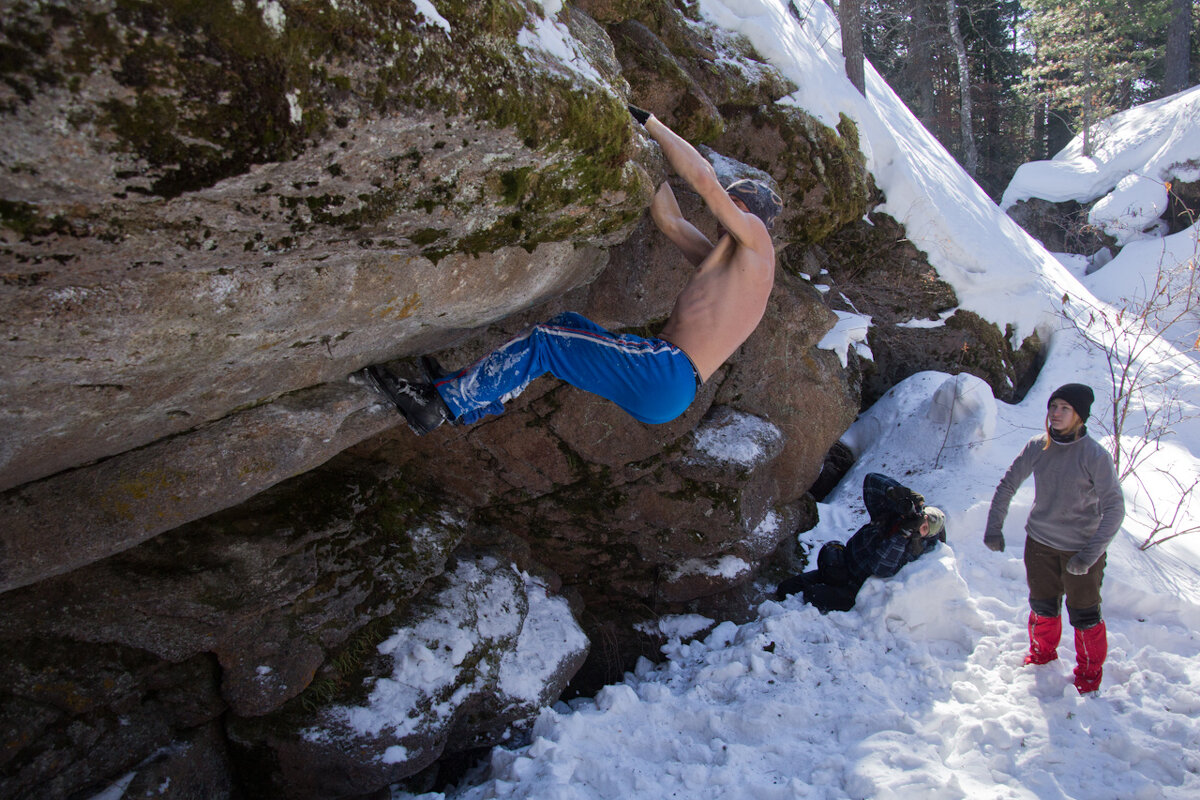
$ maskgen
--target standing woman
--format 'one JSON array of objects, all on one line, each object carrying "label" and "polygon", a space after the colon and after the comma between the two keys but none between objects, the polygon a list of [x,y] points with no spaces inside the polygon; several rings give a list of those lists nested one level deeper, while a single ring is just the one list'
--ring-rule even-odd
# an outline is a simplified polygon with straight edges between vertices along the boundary
[{"label": "standing woman", "polygon": [[1125,512],[1123,495],[1110,453],[1088,435],[1085,425],[1095,396],[1091,387],[1073,382],[1054,391],[1049,400],[1044,433],[1032,438],[1012,464],[994,492],[983,542],[994,551],[1004,551],[1005,544],[1002,529],[1014,493],[1032,472],[1035,482],[1035,499],[1026,527],[1027,536],[1024,554],[1031,610],[1028,621],[1030,648],[1025,664],[1044,664],[1056,659],[1062,628],[1060,613],[1064,592],[1070,624],[1075,628],[1076,665],[1074,683],[1080,694],[1098,691],[1107,650],[1106,626],[1101,617],[1100,590],[1106,558],[1104,552],[1121,525]]}]

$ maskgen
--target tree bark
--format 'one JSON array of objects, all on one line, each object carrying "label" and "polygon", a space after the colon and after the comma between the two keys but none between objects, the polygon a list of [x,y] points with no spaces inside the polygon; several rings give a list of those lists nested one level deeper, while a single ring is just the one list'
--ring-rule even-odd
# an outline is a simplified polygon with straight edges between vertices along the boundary
[{"label": "tree bark", "polygon": [[974,178],[978,171],[979,158],[973,132],[971,86],[970,70],[965,45],[958,23],[958,12],[956,0],[946,0],[946,10],[950,36],[957,60],[960,95],[960,129],[964,161],[963,165],[968,174]]},{"label": "tree bark", "polygon": [[935,39],[929,5],[933,0],[917,0],[912,4],[909,40],[909,62],[905,72],[913,89],[915,107],[913,111],[924,126],[932,132],[936,130],[935,120],[934,59]]},{"label": "tree bark", "polygon": [[1189,87],[1189,64],[1191,44],[1192,14],[1193,0],[1172,0],[1172,16],[1168,26],[1163,91],[1165,95],[1174,94]]},{"label": "tree bark", "polygon": [[842,40],[842,49],[847,77],[860,93],[865,95],[865,81],[861,11],[861,0],[840,0],[838,8]]}]

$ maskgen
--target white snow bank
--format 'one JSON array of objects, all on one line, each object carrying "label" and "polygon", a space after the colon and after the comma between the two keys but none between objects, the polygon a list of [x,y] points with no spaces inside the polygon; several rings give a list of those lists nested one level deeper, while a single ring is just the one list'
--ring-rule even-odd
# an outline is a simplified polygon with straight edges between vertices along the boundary
[{"label": "white snow bank", "polygon": [[1102,268],[1086,276],[1083,281],[1092,294],[1119,308],[1143,308],[1148,296],[1158,295],[1163,302],[1154,311],[1157,326],[1169,340],[1183,351],[1194,350],[1200,330],[1200,284],[1197,280],[1197,264],[1200,251],[1200,223],[1186,230],[1160,239],[1132,242]]},{"label": "white snow bank", "polygon": [[585,651],[589,645],[588,639],[575,620],[564,598],[548,595],[545,587],[541,582],[522,572],[528,604],[528,609],[515,650],[508,651],[501,660],[498,684],[501,691],[513,702],[529,705],[544,702],[547,689],[571,655]]},{"label": "white snow bank", "polygon": [[1007,209],[1020,201],[1036,197],[1053,202],[1072,200],[1087,203],[1104,196],[1128,176],[1139,176],[1153,183],[1174,179],[1188,182],[1200,179],[1200,85],[1177,94],[1119,113],[1095,126],[1093,132],[1093,154],[1089,157],[1083,155],[1083,136],[1079,135],[1050,161],[1031,162],[1018,168],[1001,201],[1001,207]]},{"label": "white snow bank", "polygon": [[1115,189],[1096,203],[1089,212],[1088,221],[1116,239],[1116,245],[1121,246],[1138,239],[1160,237],[1165,231],[1165,224],[1159,219],[1168,207],[1168,192],[1166,184],[1162,181],[1152,180],[1141,175],[1132,174],[1124,177],[1116,185]]},{"label": "white snow bank", "polygon": [[989,438],[995,430],[997,415],[996,403],[989,384],[967,372],[953,377],[939,372],[927,371],[912,376],[893,388],[878,402],[860,416],[840,439],[860,460],[877,447],[892,447],[891,466],[892,471],[924,469],[939,462],[944,464],[962,457],[971,444]]}]

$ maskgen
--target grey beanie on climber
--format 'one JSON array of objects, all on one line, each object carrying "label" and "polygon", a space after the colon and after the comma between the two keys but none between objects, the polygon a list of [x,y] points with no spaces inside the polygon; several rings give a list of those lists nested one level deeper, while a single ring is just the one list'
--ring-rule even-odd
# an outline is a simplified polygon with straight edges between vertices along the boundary
[{"label": "grey beanie on climber", "polygon": [[731,184],[726,188],[727,194],[744,202],[749,211],[762,220],[768,229],[772,228],[776,216],[782,211],[783,203],[779,195],[763,182],[751,179],[742,179]]}]

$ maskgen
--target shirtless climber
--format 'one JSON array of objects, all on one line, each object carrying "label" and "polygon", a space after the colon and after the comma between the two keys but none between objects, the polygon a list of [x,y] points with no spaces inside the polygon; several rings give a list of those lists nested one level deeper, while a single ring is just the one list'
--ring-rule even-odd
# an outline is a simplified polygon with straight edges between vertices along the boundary
[{"label": "shirtless climber", "polygon": [[752,333],[762,319],[774,280],[775,258],[770,229],[783,204],[779,196],[761,181],[741,180],[723,188],[707,159],[653,115],[630,105],[631,114],[658,143],[671,166],[698,193],[721,226],[716,245],[684,218],[670,186],[665,181],[657,191],[649,210],[656,225],[697,268],[681,293],[658,339],[611,333],[576,313],[565,313],[532,327],[464,370],[442,375],[431,358],[421,359],[426,381],[405,381],[376,364],[363,371],[371,383],[394,403],[416,434],[425,435],[446,421],[465,425],[503,411],[503,403],[519,395],[534,378],[549,373],[572,385],[612,401],[640,422],[659,424],[674,420],[689,407],[698,389]]}]

